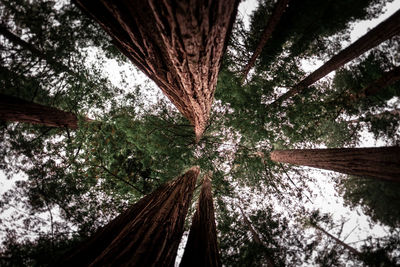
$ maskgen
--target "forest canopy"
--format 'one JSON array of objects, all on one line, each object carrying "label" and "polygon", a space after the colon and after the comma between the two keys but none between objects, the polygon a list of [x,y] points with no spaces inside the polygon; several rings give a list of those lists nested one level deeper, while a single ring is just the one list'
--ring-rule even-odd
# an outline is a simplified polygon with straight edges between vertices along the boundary
[{"label": "forest canopy", "polygon": [[[400,263],[400,6],[400,0],[367,0],[345,1],[291,0],[225,1],[162,3],[155,1],[116,1],[112,4],[106,1],[0,0],[0,174],[2,187],[0,201],[0,266],[52,266],[62,263],[71,265],[144,263],[143,255],[167,265],[173,264],[190,265],[190,258],[199,257],[198,264],[218,266],[394,266]],[[150,233],[165,250],[159,251],[145,239]],[[123,245],[139,252],[125,261],[130,253],[118,251]],[[78,256],[88,254],[85,260],[75,262]],[[363,33],[353,30],[368,24]]]}]

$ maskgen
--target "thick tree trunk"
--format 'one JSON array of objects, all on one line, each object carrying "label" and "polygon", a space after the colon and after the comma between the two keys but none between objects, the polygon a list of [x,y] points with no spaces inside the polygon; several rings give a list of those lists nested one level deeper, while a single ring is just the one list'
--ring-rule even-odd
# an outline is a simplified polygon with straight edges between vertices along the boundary
[{"label": "thick tree trunk", "polygon": [[272,161],[308,166],[323,169],[331,170],[346,174],[387,180],[400,182],[400,147],[378,147],[374,148],[348,148],[326,149],[306,149],[284,150],[275,150],[270,153],[270,157]]},{"label": "thick tree trunk", "polygon": [[272,34],[286,9],[288,5],[289,1],[290,0],[278,0],[264,30],[257,46],[248,63],[245,67],[242,74],[242,83],[244,82],[250,70],[254,65],[256,61],[256,60],[261,53],[263,48],[269,39],[271,38]]},{"label": "thick tree trunk", "polygon": [[300,82],[295,86],[276,100],[270,105],[279,105],[284,101],[291,97],[300,93],[311,85],[331,72],[342,66],[372,48],[378,45],[384,41],[400,33],[400,9],[387,19],[349,46],[333,57],[327,62]]},{"label": "thick tree trunk", "polygon": [[20,99],[15,97],[0,94],[0,120],[5,121],[13,121],[30,123],[35,124],[39,124],[51,127],[67,127],[71,129],[76,129],[78,124],[78,120],[76,115],[70,112],[66,112],[52,107],[49,107],[38,104]]},{"label": "thick tree trunk", "polygon": [[175,261],[176,254],[183,231],[184,220],[188,209],[199,171],[199,167],[193,167],[183,175],[172,181],[162,186],[154,192],[146,196],[103,228],[96,233],[88,240],[80,246],[62,262],[62,266],[173,266]]},{"label": "thick tree trunk", "polygon": [[198,202],[197,208],[192,220],[192,223],[184,253],[181,261],[180,266],[221,266],[221,262],[218,249],[216,228],[214,212],[213,199],[211,189],[211,183],[209,178],[210,174],[205,175]]},{"label": "thick tree trunk", "polygon": [[[245,214],[242,208],[239,205],[239,208],[242,214],[243,220],[247,227],[251,233],[253,237],[254,242],[261,246],[266,247],[266,246],[262,240],[261,239],[259,235],[253,227],[250,221]],[[270,256],[265,253],[264,254],[266,258],[266,263],[268,267],[274,267],[275,265],[273,260]]]},{"label": "thick tree trunk", "polygon": [[159,86],[163,92],[186,118],[194,125],[197,140],[199,140],[206,126],[216,86],[217,78],[222,58],[235,17],[239,0],[177,1],[133,0],[104,1],[75,0],[78,6],[94,17],[101,26],[112,36],[117,47],[141,70]]},{"label": "thick tree trunk", "polygon": [[336,243],[342,246],[354,255],[360,258],[362,257],[362,253],[360,252],[356,249],[345,243],[336,237],[332,235],[324,229],[319,226],[316,224],[312,224],[310,225],[323,233],[332,239],[335,240]]}]

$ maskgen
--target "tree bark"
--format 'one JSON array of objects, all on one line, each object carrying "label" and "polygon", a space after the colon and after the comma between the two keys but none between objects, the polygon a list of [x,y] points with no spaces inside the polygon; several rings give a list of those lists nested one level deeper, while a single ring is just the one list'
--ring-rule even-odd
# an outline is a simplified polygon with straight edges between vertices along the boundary
[{"label": "tree bark", "polygon": [[35,124],[39,124],[51,127],[67,127],[71,129],[77,129],[78,121],[77,116],[71,112],[67,112],[51,107],[49,107],[38,104],[14,97],[0,94],[0,120],[5,121],[13,121],[30,123]]},{"label": "tree bark", "polygon": [[270,17],[257,46],[248,63],[245,67],[242,74],[242,83],[244,82],[250,70],[254,65],[256,61],[256,60],[261,53],[263,48],[269,39],[271,38],[272,34],[286,9],[288,5],[289,1],[290,0],[278,0],[278,1],[275,5],[273,12]]},{"label": "tree bark", "polygon": [[276,150],[271,152],[270,155],[271,160],[278,162],[289,163],[299,165],[303,165],[317,168],[330,170],[351,175],[353,175],[400,182],[400,147],[377,147],[375,148],[347,148],[325,149],[305,149],[283,150]]},{"label": "tree bark", "polygon": [[363,90],[358,96],[359,97],[366,97],[373,96],[379,93],[379,91],[390,85],[391,85],[400,80],[400,66],[398,66],[393,69],[389,71],[384,73],[379,79],[375,81]]},{"label": "tree bark", "polygon": [[180,266],[221,266],[221,262],[218,248],[216,228],[212,193],[211,188],[211,183],[209,177],[212,174],[207,174],[204,178],[198,202],[196,211],[193,217],[188,239],[183,256],[181,261]]},{"label": "tree bark", "polygon": [[206,126],[213,99],[222,58],[235,17],[239,0],[216,0],[202,1],[198,0],[184,1],[127,0],[109,1],[99,1],[75,0],[76,4],[95,18],[100,25],[111,35],[117,47],[142,71],[155,82],[178,109],[194,126],[197,140],[199,140]]},{"label": "tree bark", "polygon": [[300,82],[287,92],[274,101],[271,105],[275,106],[280,104],[289,98],[302,92],[311,85],[331,72],[342,66],[357,57],[386,40],[400,33],[400,9],[387,19],[349,46],[340,52],[323,65]]},{"label": "tree bark", "polygon": [[349,251],[354,255],[360,258],[362,257],[362,253],[360,252],[356,249],[345,243],[338,238],[332,235],[324,229],[319,226],[316,224],[312,224],[310,225],[323,233],[332,239],[335,240],[336,243],[342,246]]},{"label": "tree bark", "polygon": [[199,171],[199,167],[192,167],[188,172],[174,180],[165,184],[155,191],[143,198],[126,211],[121,214],[107,225],[101,229],[63,260],[62,266],[173,266],[183,231],[184,220],[188,209]]}]

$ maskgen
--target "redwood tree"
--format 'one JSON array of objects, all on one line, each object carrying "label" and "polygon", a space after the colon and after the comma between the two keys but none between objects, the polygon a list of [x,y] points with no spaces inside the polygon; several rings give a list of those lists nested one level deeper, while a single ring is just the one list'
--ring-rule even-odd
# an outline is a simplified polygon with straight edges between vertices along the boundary
[{"label": "redwood tree", "polygon": [[267,42],[271,37],[274,30],[275,30],[276,26],[280,20],[281,17],[285,11],[289,2],[289,0],[278,0],[278,1],[275,5],[274,11],[271,15],[259,41],[257,46],[248,63],[245,67],[242,74],[242,83],[243,83],[247,76],[249,71],[254,65],[258,56],[259,56],[262,51],[263,48]]},{"label": "redwood tree", "polygon": [[322,149],[304,149],[282,150],[275,150],[270,153],[270,158],[274,161],[295,164],[330,170],[352,175],[369,177],[400,182],[400,147],[376,147],[374,148],[344,148]]},{"label": "redwood tree", "polygon": [[276,100],[272,105],[279,105],[284,101],[291,97],[300,93],[306,89],[311,85],[331,72],[337,69],[372,48],[380,44],[386,40],[400,33],[400,10],[394,13],[394,14],[349,46],[330,59],[329,61],[324,64],[297,84],[291,89]]},{"label": "redwood tree", "polygon": [[76,4],[95,18],[100,25],[112,36],[115,44],[136,66],[155,82],[178,109],[194,125],[197,140],[199,140],[206,126],[213,99],[222,58],[235,17],[239,0],[191,1],[180,1],[176,3],[147,0],[129,1],[125,0],[113,1],[91,1],[75,0]]},{"label": "redwood tree", "polygon": [[180,266],[221,266],[221,262],[218,247],[214,212],[213,199],[211,189],[211,183],[208,175],[205,175],[198,202],[196,211],[193,217],[188,239]]},{"label": "redwood tree", "polygon": [[30,123],[35,124],[40,124],[51,127],[67,127],[71,129],[77,129],[78,120],[76,115],[70,112],[66,112],[55,108],[42,105],[31,102],[18,98],[6,95],[0,94],[0,120],[7,121],[14,121]]},{"label": "redwood tree", "polygon": [[183,175],[174,180],[162,186],[151,194],[146,196],[103,228],[96,233],[89,239],[62,260],[63,266],[139,266],[173,266],[181,237],[183,233],[183,229],[184,221],[200,169],[197,167],[193,167]]}]

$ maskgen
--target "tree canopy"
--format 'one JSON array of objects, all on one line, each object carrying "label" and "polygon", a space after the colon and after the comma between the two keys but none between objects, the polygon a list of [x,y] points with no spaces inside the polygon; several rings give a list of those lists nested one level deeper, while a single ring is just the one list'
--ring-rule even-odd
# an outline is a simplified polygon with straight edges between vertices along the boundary
[{"label": "tree canopy", "polygon": [[[4,183],[14,183],[0,197],[0,266],[50,266],[61,260],[76,245],[96,233],[124,211],[166,186],[194,165],[199,167],[200,175],[188,207],[184,228],[186,234],[191,228],[192,218],[194,223],[215,217],[216,225],[209,221],[211,236],[217,234],[217,242],[222,266],[346,266],[388,266],[400,263],[399,182],[374,179],[373,171],[377,164],[365,164],[371,153],[362,158],[350,155],[351,160],[333,155],[334,160],[346,163],[369,165],[360,176],[323,172],[302,166],[287,164],[273,156],[280,151],[311,151],[312,156],[302,156],[301,160],[309,162],[311,158],[327,161],[318,151],[328,148],[333,152],[370,146],[397,149],[400,144],[400,32],[396,24],[378,43],[329,75],[312,83],[279,105],[271,105],[314,72],[309,70],[314,61],[326,63],[350,46],[353,26],[382,17],[393,0],[321,1],[312,0],[258,1],[249,16],[242,15],[239,1],[209,1],[196,10],[198,0],[190,4],[159,4],[155,1],[143,1],[141,8],[133,9],[122,0],[111,4],[101,0],[101,8],[95,10],[96,3],[88,1],[22,0],[0,0],[0,97],[4,96],[0,113],[0,170],[4,176]],[[24,105],[40,110],[38,118],[24,120],[16,115]],[[46,124],[40,113],[58,114],[57,123]],[[389,172],[396,168],[389,166],[383,155],[373,157]],[[254,54],[258,54],[254,66],[244,78],[243,72]],[[339,212],[326,203],[337,201],[341,207]],[[399,10],[391,10],[392,19],[400,19]],[[108,262],[110,253],[97,261]],[[398,160],[399,156],[392,152],[390,160]],[[74,125],[64,123],[69,118],[74,118]],[[204,177],[213,177],[201,186]],[[211,211],[216,213],[209,217],[202,217]]]}]

